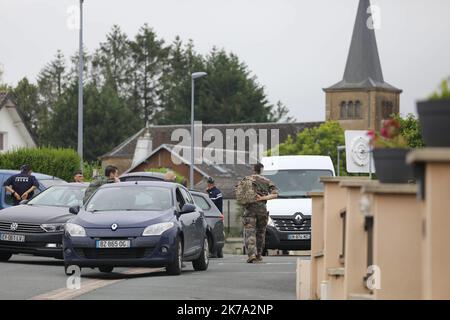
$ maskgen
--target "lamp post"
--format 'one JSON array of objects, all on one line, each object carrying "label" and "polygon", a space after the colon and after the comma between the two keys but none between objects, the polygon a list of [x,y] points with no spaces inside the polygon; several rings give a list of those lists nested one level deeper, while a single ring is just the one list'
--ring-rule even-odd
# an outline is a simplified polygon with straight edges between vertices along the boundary
[{"label": "lamp post", "polygon": [[339,178],[340,174],[340,155],[341,151],[345,151],[346,149],[346,147],[344,146],[338,146],[337,149],[337,175]]},{"label": "lamp post", "polygon": [[190,175],[190,189],[192,190],[194,187],[194,145],[195,141],[194,128],[194,119],[195,89],[195,80],[199,78],[203,77],[207,75],[207,73],[203,72],[196,72],[191,74],[191,90],[192,88],[191,96],[191,154]]},{"label": "lamp post", "polygon": [[83,63],[83,4],[84,0],[80,0],[80,19],[79,42],[79,73],[78,96],[78,146],[77,150],[80,157],[80,169],[83,170]]}]

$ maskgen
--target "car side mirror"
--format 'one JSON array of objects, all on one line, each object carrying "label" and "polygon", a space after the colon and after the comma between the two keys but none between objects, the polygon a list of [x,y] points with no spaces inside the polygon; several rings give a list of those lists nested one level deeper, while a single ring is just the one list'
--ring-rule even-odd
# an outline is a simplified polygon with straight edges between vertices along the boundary
[{"label": "car side mirror", "polygon": [[184,204],[180,213],[183,214],[194,212],[195,212],[196,208],[196,206],[192,204],[186,203],[188,204]]},{"label": "car side mirror", "polygon": [[74,207],[70,207],[69,210],[70,213],[76,215],[78,214],[80,210],[80,206],[72,206]]}]

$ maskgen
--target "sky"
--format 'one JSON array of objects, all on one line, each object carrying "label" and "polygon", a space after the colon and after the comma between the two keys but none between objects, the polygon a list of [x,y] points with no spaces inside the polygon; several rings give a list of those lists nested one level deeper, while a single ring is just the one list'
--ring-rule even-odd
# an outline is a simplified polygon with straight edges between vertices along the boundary
[{"label": "sky", "polygon": [[[143,24],[148,23],[169,44],[178,35],[184,40],[192,39],[198,52],[206,54],[215,46],[237,54],[246,64],[264,87],[271,103],[282,101],[290,110],[290,114],[298,121],[323,121],[325,117],[325,95],[322,89],[342,80],[358,4],[358,0],[126,0],[84,0],[84,44],[91,53],[103,41],[113,25],[117,24],[132,38]],[[376,30],[378,45],[385,81],[405,91],[401,96],[401,113],[405,115],[415,111],[417,101],[428,97],[438,86],[441,80],[450,76],[450,0],[372,0],[372,4],[380,8],[380,29]],[[4,70],[3,81],[14,86],[24,76],[34,81],[41,68],[53,58],[59,48],[67,58],[74,54],[78,47],[78,32],[74,25],[74,10],[78,5],[78,0],[0,0],[0,62]]]}]

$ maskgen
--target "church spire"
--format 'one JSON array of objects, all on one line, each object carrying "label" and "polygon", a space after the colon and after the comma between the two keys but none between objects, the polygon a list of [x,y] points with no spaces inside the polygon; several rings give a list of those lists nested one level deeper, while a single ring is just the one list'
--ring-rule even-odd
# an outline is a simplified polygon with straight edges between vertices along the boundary
[{"label": "church spire", "polygon": [[374,28],[370,27],[370,21],[372,13],[370,9],[371,5],[370,0],[360,0],[354,27],[351,43],[344,74],[343,80],[327,90],[352,89],[361,89],[380,88],[395,91],[399,90],[385,82],[383,76]]}]

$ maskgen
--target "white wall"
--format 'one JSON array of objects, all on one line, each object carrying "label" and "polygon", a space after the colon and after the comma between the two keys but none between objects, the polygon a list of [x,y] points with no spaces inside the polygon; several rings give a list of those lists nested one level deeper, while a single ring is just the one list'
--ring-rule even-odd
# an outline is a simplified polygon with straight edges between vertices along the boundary
[{"label": "white wall", "polygon": [[0,133],[6,133],[4,140],[4,145],[5,151],[11,150],[15,148],[22,147],[34,147],[34,145],[27,144],[26,138],[22,134],[20,129],[16,126],[10,112],[5,106],[4,108],[0,109]]}]

